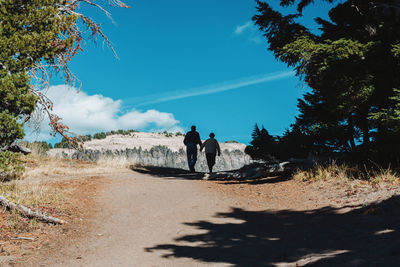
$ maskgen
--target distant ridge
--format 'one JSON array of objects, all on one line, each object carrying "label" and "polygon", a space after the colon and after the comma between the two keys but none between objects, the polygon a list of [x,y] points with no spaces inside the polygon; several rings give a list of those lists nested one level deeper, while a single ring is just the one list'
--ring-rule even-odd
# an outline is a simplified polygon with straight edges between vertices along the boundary
[{"label": "distant ridge", "polygon": [[[175,135],[168,133],[155,133],[133,132],[125,135],[119,134],[109,135],[102,139],[93,139],[84,143],[84,150],[80,151],[71,149],[53,149],[48,152],[49,156],[64,157],[95,161],[107,158],[117,158],[126,160],[129,164],[138,165],[166,167],[187,169],[186,154],[186,149],[183,143],[184,135]],[[244,153],[245,144],[234,142],[229,142],[225,143],[220,143],[222,153],[221,157],[217,157],[215,171],[223,171],[241,168],[241,167],[250,162],[250,157]],[[207,171],[207,167],[204,153],[199,152],[196,167],[196,171]]]}]

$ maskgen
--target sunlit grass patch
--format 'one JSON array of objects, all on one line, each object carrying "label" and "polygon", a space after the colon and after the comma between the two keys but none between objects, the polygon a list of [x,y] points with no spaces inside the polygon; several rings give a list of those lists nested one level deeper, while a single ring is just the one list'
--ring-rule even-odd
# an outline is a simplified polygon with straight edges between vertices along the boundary
[{"label": "sunlit grass patch", "polygon": [[324,180],[329,180],[333,179],[338,180],[352,180],[356,179],[358,171],[355,169],[345,165],[339,165],[332,163],[326,166],[322,165],[315,165],[312,169],[306,170],[299,170],[293,174],[293,179],[301,181]]},{"label": "sunlit grass patch", "polygon": [[107,159],[97,162],[91,162],[73,159],[55,158],[49,157],[40,151],[37,153],[35,152],[27,156],[19,156],[24,165],[25,171],[18,179],[4,181],[0,181],[0,194],[7,198],[8,200],[34,209],[41,206],[56,206],[61,203],[64,197],[64,193],[68,193],[65,188],[61,188],[56,183],[68,177],[68,179],[79,179],[84,176],[101,173],[108,173],[126,169],[129,166],[126,160],[122,160],[118,158],[112,159]]},{"label": "sunlit grass patch", "polygon": [[377,171],[373,171],[371,172],[369,181],[374,184],[378,184],[382,182],[395,183],[396,183],[400,184],[400,174],[398,173],[397,173],[389,167],[387,168],[381,168]]},{"label": "sunlit grass patch", "polygon": [[49,157],[41,155],[34,154],[25,157],[24,160],[26,163],[25,171],[22,178],[39,178],[43,179],[51,177],[89,175],[93,174],[110,173],[128,169],[129,163],[127,159],[115,157],[103,158],[96,162],[85,161],[83,160]]},{"label": "sunlit grass patch", "polygon": [[12,202],[16,203],[21,204],[28,207],[35,208],[43,205],[56,204],[63,200],[63,194],[61,191],[54,187],[37,183],[30,183],[26,181],[11,181],[4,183],[0,183],[0,195],[2,195]]},{"label": "sunlit grass patch", "polygon": [[299,170],[293,174],[293,179],[300,181],[305,181],[332,180],[346,182],[358,180],[363,180],[373,184],[377,184],[383,182],[400,183],[400,174],[396,172],[390,168],[376,168],[372,170],[369,170],[365,167],[354,166],[350,166],[343,164],[337,164],[333,162],[328,165],[316,165],[312,168],[308,170]]}]

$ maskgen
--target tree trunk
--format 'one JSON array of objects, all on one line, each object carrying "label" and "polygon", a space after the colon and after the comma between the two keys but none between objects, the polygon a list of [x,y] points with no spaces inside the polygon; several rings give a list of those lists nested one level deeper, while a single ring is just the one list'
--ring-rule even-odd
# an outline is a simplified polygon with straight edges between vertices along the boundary
[{"label": "tree trunk", "polygon": [[348,126],[349,136],[349,140],[352,152],[353,150],[354,152],[355,147],[356,147],[354,139],[354,123],[352,118],[350,116],[348,119]]},{"label": "tree trunk", "polygon": [[368,146],[370,143],[369,129],[367,127],[362,129],[363,139],[363,144],[364,146]]}]

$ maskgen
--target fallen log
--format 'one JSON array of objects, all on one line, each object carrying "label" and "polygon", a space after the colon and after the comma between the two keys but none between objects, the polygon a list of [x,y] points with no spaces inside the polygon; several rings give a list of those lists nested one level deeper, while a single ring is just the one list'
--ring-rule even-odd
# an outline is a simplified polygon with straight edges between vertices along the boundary
[{"label": "fallen log", "polygon": [[10,209],[15,210],[24,216],[30,218],[35,218],[41,221],[49,223],[60,224],[64,224],[65,222],[63,220],[49,216],[38,211],[34,211],[20,204],[16,204],[10,201],[3,196],[0,196],[0,205],[4,206],[6,208]]},{"label": "fallen log", "polygon": [[34,241],[34,238],[26,237],[13,237],[15,238],[11,238],[11,240],[23,240]]}]

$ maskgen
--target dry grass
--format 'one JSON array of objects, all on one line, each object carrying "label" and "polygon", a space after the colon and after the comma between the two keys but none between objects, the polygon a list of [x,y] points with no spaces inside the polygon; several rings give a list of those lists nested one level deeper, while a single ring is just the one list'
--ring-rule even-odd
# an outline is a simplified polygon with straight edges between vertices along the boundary
[{"label": "dry grass", "polygon": [[[9,200],[26,206],[30,208],[67,221],[65,225],[54,226],[21,216],[18,212],[5,210],[0,206],[0,257],[11,255],[17,258],[30,257],[29,254],[35,255],[51,249],[56,249],[64,243],[59,237],[73,237],[85,233],[79,228],[83,226],[81,218],[89,217],[93,211],[94,197],[106,181],[100,174],[113,173],[126,170],[128,163],[117,159],[105,159],[97,163],[78,160],[61,159],[46,157],[43,151],[35,150],[31,155],[21,157],[25,168],[23,175],[19,177],[10,177],[11,181],[0,182],[0,194]],[[28,242],[12,240],[20,236],[34,239]],[[27,258],[26,265],[33,266]]]},{"label": "dry grass", "polygon": [[387,169],[381,169],[378,171],[374,171],[371,173],[369,181],[374,184],[378,184],[384,182],[392,183],[395,184],[395,183],[398,184],[400,183],[400,175],[389,168],[385,168]]},{"label": "dry grass", "polygon": [[[26,206],[33,209],[40,209],[44,207],[49,208],[55,208],[62,207],[65,200],[65,195],[71,193],[64,187],[58,186],[62,181],[75,180],[82,180],[86,178],[95,176],[99,174],[112,173],[125,170],[129,165],[126,161],[117,159],[105,159],[96,163],[79,160],[53,158],[47,157],[40,151],[35,151],[31,155],[25,156],[21,158],[25,166],[25,172],[21,177],[7,182],[0,182],[0,194],[9,200]],[[12,213],[7,219],[7,225],[12,226],[20,219],[17,214]]]},{"label": "dry grass", "polygon": [[300,170],[295,173],[293,177],[296,180],[301,181],[324,180],[331,180],[331,179],[343,181],[344,180],[354,180],[354,175],[352,169],[345,165],[338,165],[333,163],[327,166],[317,165],[313,168],[309,170]]},{"label": "dry grass", "polygon": [[39,153],[34,153],[21,159],[25,162],[25,173],[18,179],[7,182],[0,183],[0,195],[4,195],[8,199],[14,202],[22,204],[31,207],[36,207],[45,204],[55,204],[62,200],[62,191],[52,186],[48,186],[53,182],[60,181],[64,179],[79,178],[83,176],[91,176],[99,174],[116,172],[125,170],[129,165],[125,160],[113,159],[103,160],[96,163],[78,160],[68,159],[62,159],[46,157]]},{"label": "dry grass", "polygon": [[30,155],[25,158],[26,166],[26,170],[23,176],[23,179],[31,179],[38,178],[45,179],[61,177],[68,177],[80,175],[93,175],[107,173],[112,173],[125,170],[130,166],[127,160],[122,158],[106,158],[102,159],[97,162],[91,162],[73,159],[55,158],[38,155]]},{"label": "dry grass", "polygon": [[357,167],[352,167],[342,164],[337,164],[334,162],[329,165],[325,166],[321,165],[316,165],[313,169],[307,170],[300,170],[296,172],[293,176],[294,179],[300,181],[308,181],[329,180],[333,180],[346,183],[359,180],[363,180],[373,184],[378,184],[382,182],[400,183],[400,175],[396,173],[396,172],[389,168],[381,168],[377,170],[368,171],[367,169],[361,170]]},{"label": "dry grass", "polygon": [[[37,266],[34,261],[40,258],[45,258],[49,252],[55,252],[60,250],[65,245],[65,241],[68,240],[68,244],[74,244],[74,240],[86,235],[87,228],[87,220],[82,220],[82,218],[90,218],[96,211],[95,198],[104,188],[108,183],[108,179],[100,176],[92,176],[78,177],[71,179],[67,179],[51,178],[49,182],[41,183],[28,179],[1,184],[3,188],[15,202],[21,202],[34,209],[52,216],[58,218],[65,220],[66,224],[56,226],[41,222],[35,219],[29,219],[21,216],[16,212],[0,209],[0,258],[3,256],[13,256],[16,260],[17,266]],[[12,240],[16,237],[23,237],[32,238],[32,241],[26,241]]]},{"label": "dry grass", "polygon": [[45,156],[47,151],[50,149],[48,148],[46,148],[42,145],[38,143],[23,143],[21,144],[31,150],[31,155],[38,155]]},{"label": "dry grass", "polygon": [[9,200],[32,208],[36,208],[42,205],[52,204],[56,204],[63,200],[63,196],[62,192],[53,187],[43,184],[35,183],[31,183],[28,181],[17,180],[4,183],[0,183],[0,194],[7,198]]}]

